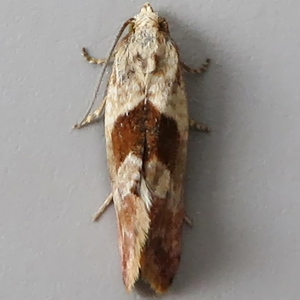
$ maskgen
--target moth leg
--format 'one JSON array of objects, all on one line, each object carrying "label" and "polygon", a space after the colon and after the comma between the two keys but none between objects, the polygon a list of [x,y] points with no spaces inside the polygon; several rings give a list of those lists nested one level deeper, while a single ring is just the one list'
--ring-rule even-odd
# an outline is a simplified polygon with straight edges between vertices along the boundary
[{"label": "moth leg", "polygon": [[101,104],[100,107],[91,114],[89,115],[79,123],[74,125],[75,130],[76,129],[79,129],[90,124],[97,122],[101,119],[102,115],[103,112],[105,107],[106,99],[104,99]]},{"label": "moth leg", "polygon": [[211,128],[204,124],[199,122],[197,122],[191,119],[189,119],[189,126],[190,128],[198,130],[198,131],[209,132],[211,131]]},{"label": "moth leg", "polygon": [[186,215],[184,218],[184,221],[187,226],[192,227],[193,227],[193,223],[191,219]]},{"label": "moth leg", "polygon": [[91,64],[97,64],[99,65],[107,62],[107,59],[99,59],[91,56],[86,48],[83,47],[82,50],[82,55],[87,62]]},{"label": "moth leg", "polygon": [[113,199],[112,193],[111,193],[104,202],[95,214],[93,218],[93,221],[98,221],[98,220],[101,216],[112,203]]},{"label": "moth leg", "polygon": [[206,60],[200,67],[196,68],[192,68],[186,65],[185,63],[181,62],[181,65],[184,70],[190,73],[200,74],[201,73],[205,73],[208,69],[210,65],[211,61],[210,59],[206,59]]}]

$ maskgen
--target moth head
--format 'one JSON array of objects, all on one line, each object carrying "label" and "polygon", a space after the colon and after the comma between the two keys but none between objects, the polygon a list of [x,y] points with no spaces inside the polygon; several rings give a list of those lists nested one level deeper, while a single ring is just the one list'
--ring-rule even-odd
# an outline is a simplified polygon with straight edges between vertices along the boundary
[{"label": "moth head", "polygon": [[144,13],[142,14],[149,13],[153,13],[154,11],[152,7],[149,2],[148,2],[144,4],[142,8],[140,13]]},{"label": "moth head", "polygon": [[141,9],[140,13],[135,16],[132,28],[134,32],[135,28],[151,27],[156,28],[157,28],[158,31],[161,31],[169,33],[169,30],[167,21],[163,18],[158,15],[154,10],[150,3],[145,3]]},{"label": "moth head", "polygon": [[154,11],[152,7],[149,3],[145,3],[141,9],[140,13],[135,16],[136,23],[138,24],[152,22],[150,21],[154,22],[154,23],[158,21],[158,14]]}]

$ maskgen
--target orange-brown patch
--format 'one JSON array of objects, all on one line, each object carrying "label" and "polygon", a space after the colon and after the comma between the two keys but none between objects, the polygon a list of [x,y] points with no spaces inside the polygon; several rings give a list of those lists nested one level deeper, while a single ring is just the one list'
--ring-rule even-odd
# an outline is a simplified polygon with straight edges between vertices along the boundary
[{"label": "orange-brown patch", "polygon": [[[150,284],[157,293],[164,292],[170,286],[178,268],[180,260],[182,224],[184,215],[183,204],[182,202],[171,210],[169,204],[170,199],[154,197],[151,212],[147,211],[144,200],[141,198],[138,181],[129,195],[123,199],[117,209],[118,213],[120,236],[120,244],[122,259],[124,283],[129,290],[133,287],[140,271],[143,279]],[[113,151],[117,170],[130,152],[143,161],[142,174],[147,182],[147,170],[144,164],[152,160],[157,160],[171,172],[175,169],[179,154],[180,136],[175,120],[159,112],[150,101],[141,101],[137,106],[126,114],[118,117],[112,132]],[[149,182],[150,186],[154,182]]]},{"label": "orange-brown patch", "polygon": [[167,206],[168,199],[155,199],[150,215],[151,222],[147,240],[144,250],[141,257],[141,275],[144,280],[149,283],[154,290],[158,293],[164,292],[169,288],[178,269],[180,261],[182,236],[182,229],[184,214],[183,206],[175,208],[171,211]]},{"label": "orange-brown patch", "polygon": [[131,290],[139,276],[140,262],[140,258],[146,239],[150,221],[148,213],[144,203],[137,195],[129,195],[124,198],[117,208],[119,230],[120,246],[122,262],[123,278],[125,285],[129,291]]},{"label": "orange-brown patch", "polygon": [[146,128],[147,130],[146,135],[147,145],[146,160],[151,160],[151,158],[156,157],[172,172],[175,166],[178,151],[178,147],[180,142],[180,136],[177,125],[175,120],[165,115],[160,113],[151,103],[148,103],[148,115],[150,116],[146,121]]},{"label": "orange-brown patch", "polygon": [[143,158],[143,161],[147,161],[156,156],[171,172],[174,168],[177,160],[178,148],[180,141],[180,136],[177,125],[175,120],[161,113],[148,101],[141,101],[136,107],[125,115],[119,116],[115,123],[112,135],[113,150],[117,169],[131,151],[136,157]]},{"label": "orange-brown patch", "polygon": [[119,116],[115,123],[115,125],[111,135],[112,139],[114,158],[116,165],[116,169],[118,169],[120,165],[125,159],[130,152],[142,159],[143,156],[145,140],[145,125],[144,127],[145,118],[144,103],[142,102],[131,111],[124,115]]}]

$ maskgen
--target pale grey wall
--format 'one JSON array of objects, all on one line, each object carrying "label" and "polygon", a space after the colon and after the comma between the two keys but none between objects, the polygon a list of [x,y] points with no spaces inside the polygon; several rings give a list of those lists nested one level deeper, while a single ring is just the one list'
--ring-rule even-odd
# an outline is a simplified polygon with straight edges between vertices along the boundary
[{"label": "pale grey wall", "polygon": [[[215,131],[210,135],[192,133],[190,142],[187,190],[187,209],[194,222],[194,229],[185,229],[185,241],[182,264],[171,291],[164,299],[281,300],[300,299],[300,209],[299,205],[300,179],[300,119],[299,82],[300,50],[299,19],[300,4],[298,0],[275,1],[269,0],[193,1],[155,0],[152,5],[169,19],[173,37],[179,44],[184,61],[194,67],[210,56],[213,61],[210,71],[203,77],[188,75],[187,82],[192,117],[210,125]],[[73,1],[1,0],[0,11],[0,94],[1,187],[0,218],[0,300],[25,300],[138,299],[139,296],[127,295],[122,283],[117,240],[116,221],[112,207],[99,224],[93,224],[89,218],[110,192],[105,156],[104,130],[100,124],[77,133],[71,130],[72,125],[82,117],[93,93],[100,69],[84,62],[80,56],[80,46],[86,46],[98,57],[106,56],[123,21],[137,13],[144,1]]]}]

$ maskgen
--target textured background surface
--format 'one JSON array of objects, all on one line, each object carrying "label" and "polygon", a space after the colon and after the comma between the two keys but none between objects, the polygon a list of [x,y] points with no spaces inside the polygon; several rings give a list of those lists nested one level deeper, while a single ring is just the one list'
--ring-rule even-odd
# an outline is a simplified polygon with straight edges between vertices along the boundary
[{"label": "textured background surface", "polygon": [[[171,291],[164,299],[281,300],[300,299],[300,209],[299,204],[300,182],[299,133],[300,124],[299,45],[299,1],[246,0],[212,1],[165,0],[152,3],[169,21],[173,38],[179,43],[184,61],[191,66],[199,65],[207,56],[214,60],[209,73],[203,77],[186,75],[192,117],[210,125],[215,131],[210,135],[191,133],[187,185],[187,209],[194,222],[194,229],[186,228],[182,264]],[[11,300],[139,299],[140,294],[128,295],[122,285],[117,239],[117,229],[113,208],[109,209],[99,224],[91,223],[91,216],[110,192],[105,156],[104,130],[100,124],[77,132],[70,129],[84,115],[99,76],[100,67],[88,65],[80,56],[80,46],[86,46],[96,57],[106,56],[122,23],[139,11],[143,1],[110,0],[66,1],[2,0],[0,12],[0,91],[1,191],[0,214],[0,299]]]}]

